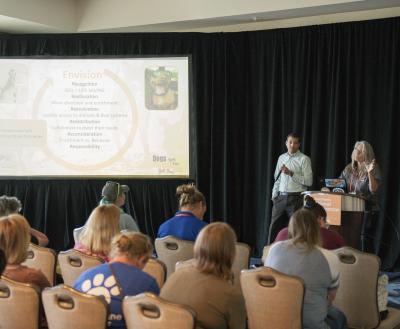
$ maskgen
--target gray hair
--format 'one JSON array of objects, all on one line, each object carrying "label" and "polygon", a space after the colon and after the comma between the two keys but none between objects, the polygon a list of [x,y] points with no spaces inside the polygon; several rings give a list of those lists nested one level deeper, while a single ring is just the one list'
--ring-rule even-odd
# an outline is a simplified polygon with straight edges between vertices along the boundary
[{"label": "gray hair", "polygon": [[351,159],[352,159],[352,167],[353,169],[357,169],[363,173],[366,174],[367,170],[366,169],[366,164],[368,164],[372,162],[375,158],[375,154],[373,149],[371,145],[367,141],[361,140],[363,141],[357,141],[354,146],[354,149],[361,145],[362,147],[362,152],[364,156],[364,163],[360,168],[359,164],[356,164],[355,155],[356,157],[355,151],[353,151]]},{"label": "gray hair", "polygon": [[15,197],[11,197],[6,195],[2,195],[1,197],[0,195],[0,216],[7,216],[11,214],[20,213],[18,212],[22,209],[22,205],[19,199]]}]

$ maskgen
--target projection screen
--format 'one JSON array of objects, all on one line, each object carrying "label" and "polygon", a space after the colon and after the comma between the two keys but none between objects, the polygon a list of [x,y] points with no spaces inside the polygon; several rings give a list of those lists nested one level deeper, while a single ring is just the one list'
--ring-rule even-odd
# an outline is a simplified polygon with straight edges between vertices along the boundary
[{"label": "projection screen", "polygon": [[88,177],[92,176],[107,177],[190,177],[189,76],[189,57],[128,58],[0,58],[0,176],[49,177]]}]

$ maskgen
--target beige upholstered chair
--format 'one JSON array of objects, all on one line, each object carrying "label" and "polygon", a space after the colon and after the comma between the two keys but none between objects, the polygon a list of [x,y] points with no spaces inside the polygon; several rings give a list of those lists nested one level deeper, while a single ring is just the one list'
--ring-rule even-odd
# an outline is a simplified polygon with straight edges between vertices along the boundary
[{"label": "beige upholstered chair", "polygon": [[143,270],[145,272],[149,274],[155,278],[160,288],[164,285],[166,279],[167,269],[165,264],[161,261],[155,258],[150,258],[148,262],[146,264]]},{"label": "beige upholstered chair", "polygon": [[44,289],[42,292],[42,300],[49,328],[50,329],[88,329],[102,329],[106,328],[107,318],[107,303],[103,298],[82,293],[66,285],[58,285],[58,286]]},{"label": "beige upholstered chair", "polygon": [[243,270],[241,273],[241,286],[245,301],[248,319],[248,325],[249,329],[302,329],[302,310],[305,288],[304,283],[300,278],[283,274],[277,271],[267,267],[261,267],[253,270]]},{"label": "beige upholstered chair", "polygon": [[243,269],[247,269],[249,268],[250,256],[251,248],[246,244],[241,242],[237,242],[236,245],[236,252],[234,261],[232,267],[232,271],[234,275],[234,285],[240,288],[240,274]]},{"label": "beige upholstered chair", "polygon": [[178,261],[182,261],[187,260],[193,258],[193,254],[194,242],[190,241],[182,240],[172,236],[167,236],[163,238],[157,238],[155,241],[155,248],[159,259],[164,262],[167,268],[167,277],[172,274],[175,270],[175,266]]},{"label": "beige upholstered chair", "polygon": [[73,235],[75,245],[77,242],[78,244],[79,239],[79,235],[81,234],[84,227],[84,226],[76,228],[73,231]]},{"label": "beige upholstered chair", "polygon": [[29,246],[27,259],[21,264],[36,269],[41,270],[48,280],[50,285],[54,285],[55,279],[55,274],[57,254],[54,250],[48,248],[42,247],[36,245],[31,243]]},{"label": "beige upholstered chair", "polygon": [[180,329],[193,329],[195,324],[195,312],[190,308],[186,306],[172,303],[164,300],[150,293],[145,293],[135,296],[129,296],[124,298],[122,305],[125,321],[128,329],[163,329],[167,328]]},{"label": "beige upholstered chair", "polygon": [[377,298],[377,287],[378,273],[380,265],[380,260],[376,255],[365,253],[350,247],[344,247],[333,251],[338,255],[340,263],[340,284],[333,304],[343,311],[346,315],[349,328],[372,329],[372,328],[387,329],[400,328],[400,310],[389,308],[388,317],[384,320],[380,322]]},{"label": "beige upholstered chair", "polygon": [[1,276],[0,283],[0,328],[25,329],[37,329],[39,326],[39,300],[40,302],[39,290],[33,285],[16,282]]},{"label": "beige upholstered chair", "polygon": [[63,278],[65,285],[73,286],[74,281],[79,277],[81,273],[90,268],[104,263],[104,261],[102,258],[94,256],[90,256],[76,250],[72,249],[66,251],[60,252],[58,256],[58,260]]}]

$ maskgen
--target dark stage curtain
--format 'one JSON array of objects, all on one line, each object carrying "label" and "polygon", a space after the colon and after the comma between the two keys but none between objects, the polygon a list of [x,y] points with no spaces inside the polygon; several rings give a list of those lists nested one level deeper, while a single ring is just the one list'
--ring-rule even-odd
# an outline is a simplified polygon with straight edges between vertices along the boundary
[{"label": "dark stage curtain", "polygon": [[[254,255],[260,255],[263,246],[266,242],[271,210],[270,200],[275,166],[279,154],[285,151],[284,140],[289,131],[298,131],[302,137],[302,151],[312,158],[315,189],[320,177],[337,177],[348,162],[355,141],[365,139],[373,145],[384,177],[384,183],[381,189],[381,218],[376,224],[375,242],[385,269],[400,269],[399,253],[400,199],[399,178],[392,178],[397,169],[396,132],[399,126],[400,72],[400,18],[264,31],[232,33],[75,34],[71,35],[0,35],[0,52],[1,56],[60,55],[158,55],[191,54],[193,67],[193,99],[197,139],[196,181],[200,190],[204,192],[208,201],[208,218],[212,220],[225,220],[234,227],[240,240],[251,244]],[[15,193],[25,202],[26,214],[35,227],[45,230],[51,238],[53,247],[61,249],[71,245],[71,228],[83,223],[91,209],[96,204],[103,182],[90,180],[76,181],[22,181],[7,180],[0,183],[0,193]],[[161,222],[175,211],[174,191],[178,181],[139,181],[127,181],[133,191],[127,210],[135,213],[143,231],[153,236]]]}]

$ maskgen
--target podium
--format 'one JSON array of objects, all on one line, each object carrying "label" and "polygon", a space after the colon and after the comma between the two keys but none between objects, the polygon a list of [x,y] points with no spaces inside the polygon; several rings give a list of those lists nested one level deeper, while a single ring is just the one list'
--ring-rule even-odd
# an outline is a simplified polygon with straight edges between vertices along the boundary
[{"label": "podium", "polygon": [[309,195],[314,198],[316,202],[323,206],[327,213],[327,220],[330,229],[339,233],[344,238],[346,245],[360,250],[360,242],[362,226],[364,218],[365,204],[365,198],[352,194],[347,194],[330,192],[316,191],[305,191],[303,195]]}]

